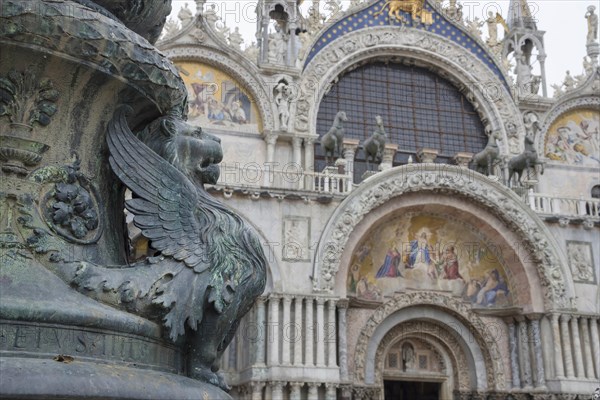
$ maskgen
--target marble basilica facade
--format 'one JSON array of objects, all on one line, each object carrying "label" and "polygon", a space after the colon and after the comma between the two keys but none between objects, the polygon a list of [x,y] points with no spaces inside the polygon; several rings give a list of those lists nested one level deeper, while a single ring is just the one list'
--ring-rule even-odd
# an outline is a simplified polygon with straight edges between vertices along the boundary
[{"label": "marble basilica facade", "polygon": [[[429,26],[374,15],[385,2],[357,1],[316,25],[311,15],[302,17],[293,0],[259,1],[256,46],[242,51],[234,34],[218,28],[219,22],[202,0],[194,16],[182,18],[183,27],[172,29],[156,46],[178,66],[190,93],[190,119],[221,138],[225,153],[220,181],[209,191],[247,218],[259,230],[271,261],[267,289],[243,321],[221,364],[236,399],[394,399],[395,382],[424,382],[435,399],[588,399],[600,382],[600,246],[600,201],[594,191],[600,189],[600,168],[597,121],[600,110],[598,52],[593,40],[587,42],[590,69],[573,84],[568,82],[550,99],[509,76],[503,44],[484,42],[453,9],[426,3],[435,22]],[[468,168],[469,153],[465,148],[452,154],[430,146],[411,151],[389,139],[378,167],[359,178],[361,144],[371,132],[345,136],[342,155],[326,168],[319,150],[322,136],[320,106],[352,70],[381,61],[427,71],[449,83],[472,107],[484,134],[498,134],[500,159],[506,162],[524,152],[526,135],[533,136],[535,149],[544,163],[543,175],[539,169],[519,184],[508,185],[502,163],[489,177]],[[465,228],[494,256],[496,279],[505,282],[504,303],[486,296],[491,267],[466,261],[472,254],[457,259],[461,279],[450,281],[441,252],[424,264],[434,265],[435,285],[416,272],[427,265],[411,264],[410,254],[398,254],[395,276],[377,277],[375,271],[391,253],[377,252],[376,233],[396,231],[399,253],[409,253],[415,232],[420,232],[430,245],[460,242],[455,233]],[[560,129],[573,121],[592,136],[571,140],[559,153]],[[537,29],[507,18],[514,38],[538,38]],[[353,129],[353,115],[348,113],[347,133]],[[538,57],[543,56],[543,41],[537,43]],[[268,31],[274,20],[282,31]],[[526,116],[535,115],[535,130]]]}]

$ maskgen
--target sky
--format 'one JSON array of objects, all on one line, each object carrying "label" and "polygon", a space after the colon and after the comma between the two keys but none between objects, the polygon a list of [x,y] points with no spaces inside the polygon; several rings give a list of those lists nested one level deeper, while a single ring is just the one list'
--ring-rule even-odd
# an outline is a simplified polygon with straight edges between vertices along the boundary
[{"label": "sky", "polygon": [[[547,56],[546,63],[546,71],[549,94],[553,93],[550,84],[563,82],[567,69],[574,75],[583,73],[582,59],[586,54],[585,46],[587,31],[587,23],[584,17],[588,5],[597,5],[596,14],[598,14],[598,2],[591,0],[549,0],[533,1],[529,0],[528,3],[533,16],[537,22],[538,29],[546,32],[544,38]],[[244,46],[255,40],[256,21],[254,12],[257,0],[208,0],[207,5],[213,3],[227,26],[233,31],[234,27],[238,26],[245,40]],[[477,17],[481,20],[485,20],[488,11],[497,11],[506,18],[508,11],[510,0],[488,1],[458,1],[463,4],[463,13],[466,19]],[[175,18],[180,9],[187,3],[191,11],[195,12],[196,5],[194,0],[173,0],[173,10],[171,17]],[[348,7],[350,0],[341,0],[343,10]],[[312,0],[304,0],[303,9],[312,4]],[[485,25],[482,29],[484,38],[488,36]],[[325,0],[321,0],[321,8],[325,7]]]}]

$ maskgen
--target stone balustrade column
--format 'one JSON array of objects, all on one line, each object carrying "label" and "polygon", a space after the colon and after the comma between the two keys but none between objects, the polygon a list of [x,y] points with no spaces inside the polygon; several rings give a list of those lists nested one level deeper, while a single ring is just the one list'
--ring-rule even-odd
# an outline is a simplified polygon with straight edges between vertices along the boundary
[{"label": "stone balustrade column", "polygon": [[291,308],[292,297],[285,295],[287,296],[283,296],[283,313],[282,317],[283,321],[282,328],[282,365],[290,365],[291,355],[290,353],[292,340],[291,333],[293,329],[290,322]]},{"label": "stone balustrade column", "polygon": [[321,297],[317,297],[316,318],[316,364],[319,368],[325,366],[325,330],[324,307],[325,299]]},{"label": "stone balustrade column", "polygon": [[303,297],[296,297],[294,301],[294,343],[293,366],[299,366],[303,364],[302,343],[303,337],[303,325],[302,321],[303,313]]},{"label": "stone balustrade column", "polygon": [[317,383],[308,383],[308,400],[318,400],[318,387],[321,385]]},{"label": "stone balustrade column", "polygon": [[313,351],[314,333],[313,306],[314,298],[308,297],[305,300],[305,332],[304,337],[305,361],[305,365],[310,367],[314,365]]},{"label": "stone balustrade column", "polygon": [[581,344],[579,330],[579,326],[578,322],[579,318],[578,316],[573,316],[570,321],[571,327],[572,337],[573,343],[572,341],[573,346],[575,365],[575,376],[579,378],[584,378],[585,376],[583,361]]},{"label": "stone balustrade column", "polygon": [[301,400],[301,389],[304,385],[304,383],[300,382],[291,382],[290,385],[290,400]]},{"label": "stone balustrade column", "polygon": [[280,298],[272,294],[269,298],[268,335],[268,345],[267,347],[269,355],[269,366],[275,366],[279,365],[279,336],[280,331],[279,310],[279,306]]},{"label": "stone balustrade column", "polygon": [[508,340],[509,338],[510,362],[511,367],[512,385],[513,388],[520,388],[521,383],[520,378],[519,358],[518,351],[518,341],[515,323],[513,318],[507,318],[508,329],[509,333]]},{"label": "stone balustrade column", "polygon": [[262,400],[263,396],[263,391],[264,383],[262,382],[251,382],[252,391],[251,395],[251,399],[254,400]]},{"label": "stone balustrade column", "polygon": [[532,381],[531,364],[529,346],[528,327],[527,321],[521,316],[516,318],[517,322],[519,342],[519,357],[521,368],[521,381],[525,389],[532,387]]},{"label": "stone balustrade column", "polygon": [[398,145],[389,143],[385,145],[382,157],[382,160],[378,168],[381,172],[392,168],[395,155],[398,149]]},{"label": "stone balustrade column", "polygon": [[565,369],[567,378],[575,378],[573,360],[573,356],[571,352],[571,343],[569,327],[568,323],[572,316],[569,315],[561,315],[560,320],[562,343],[562,348],[564,352],[563,356],[564,356]]},{"label": "stone balustrade column", "polygon": [[339,385],[327,383],[329,384],[326,384],[326,395],[325,399],[328,400],[337,400],[337,386]]},{"label": "stone balustrade column", "polygon": [[273,400],[283,400],[283,388],[284,384],[285,383],[276,381],[274,382],[270,382],[269,385],[271,388],[271,395],[270,399]]},{"label": "stone balustrade column", "polygon": [[541,336],[540,331],[540,321],[541,315],[537,314],[528,316],[530,322],[531,336],[533,343],[534,356],[535,366],[534,370],[535,372],[535,388],[545,388],[546,383],[545,380],[545,374],[542,350]]},{"label": "stone balustrade column", "polygon": [[347,351],[347,317],[348,300],[344,299],[337,302],[338,312],[338,345],[339,351],[338,355],[339,359],[340,375],[340,379],[347,382],[348,378]]},{"label": "stone balustrade column", "polygon": [[582,346],[584,358],[585,373],[585,377],[591,379],[595,378],[594,367],[592,358],[593,354],[590,341],[590,332],[588,320],[588,317],[580,317],[580,330],[583,341]]},{"label": "stone balustrade column", "polygon": [[560,335],[559,318],[559,314],[551,314],[550,318],[551,322],[554,345],[555,350],[554,355],[554,366],[555,378],[560,379],[564,379],[564,369],[562,351],[562,344]]},{"label": "stone balustrade column", "polygon": [[327,366],[332,367],[336,367],[337,342],[336,338],[337,334],[336,311],[336,301],[331,298],[328,302],[328,324],[327,335],[324,337],[327,341]]},{"label": "stone balustrade column", "polygon": [[257,333],[255,345],[255,353],[254,362],[259,366],[265,366],[266,339],[267,332],[266,317],[266,303],[265,305],[266,299],[263,297],[259,297],[256,301],[256,329]]},{"label": "stone balustrade column", "polygon": [[590,318],[590,324],[591,340],[593,359],[595,364],[596,376],[597,379],[600,378],[600,342],[598,328],[598,318]]}]

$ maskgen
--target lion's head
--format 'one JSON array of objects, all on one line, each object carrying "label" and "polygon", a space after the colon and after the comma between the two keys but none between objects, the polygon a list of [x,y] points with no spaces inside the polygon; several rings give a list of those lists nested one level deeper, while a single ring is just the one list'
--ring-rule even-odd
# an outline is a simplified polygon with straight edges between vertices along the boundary
[{"label": "lion's head", "polygon": [[219,177],[220,170],[217,164],[221,162],[223,155],[220,139],[208,133],[204,133],[200,127],[192,126],[177,116],[167,115],[152,122],[144,129],[137,133],[137,137],[158,154],[177,168],[195,183],[199,185],[216,183]]}]

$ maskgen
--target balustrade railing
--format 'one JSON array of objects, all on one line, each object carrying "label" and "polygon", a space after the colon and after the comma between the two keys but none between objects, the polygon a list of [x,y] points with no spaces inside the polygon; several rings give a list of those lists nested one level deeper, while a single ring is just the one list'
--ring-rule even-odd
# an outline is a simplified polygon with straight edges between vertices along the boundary
[{"label": "balustrade railing", "polygon": [[554,215],[581,216],[600,217],[600,199],[590,198],[571,198],[539,193],[535,193],[531,190],[526,197],[526,201],[532,209],[538,213]]}]

